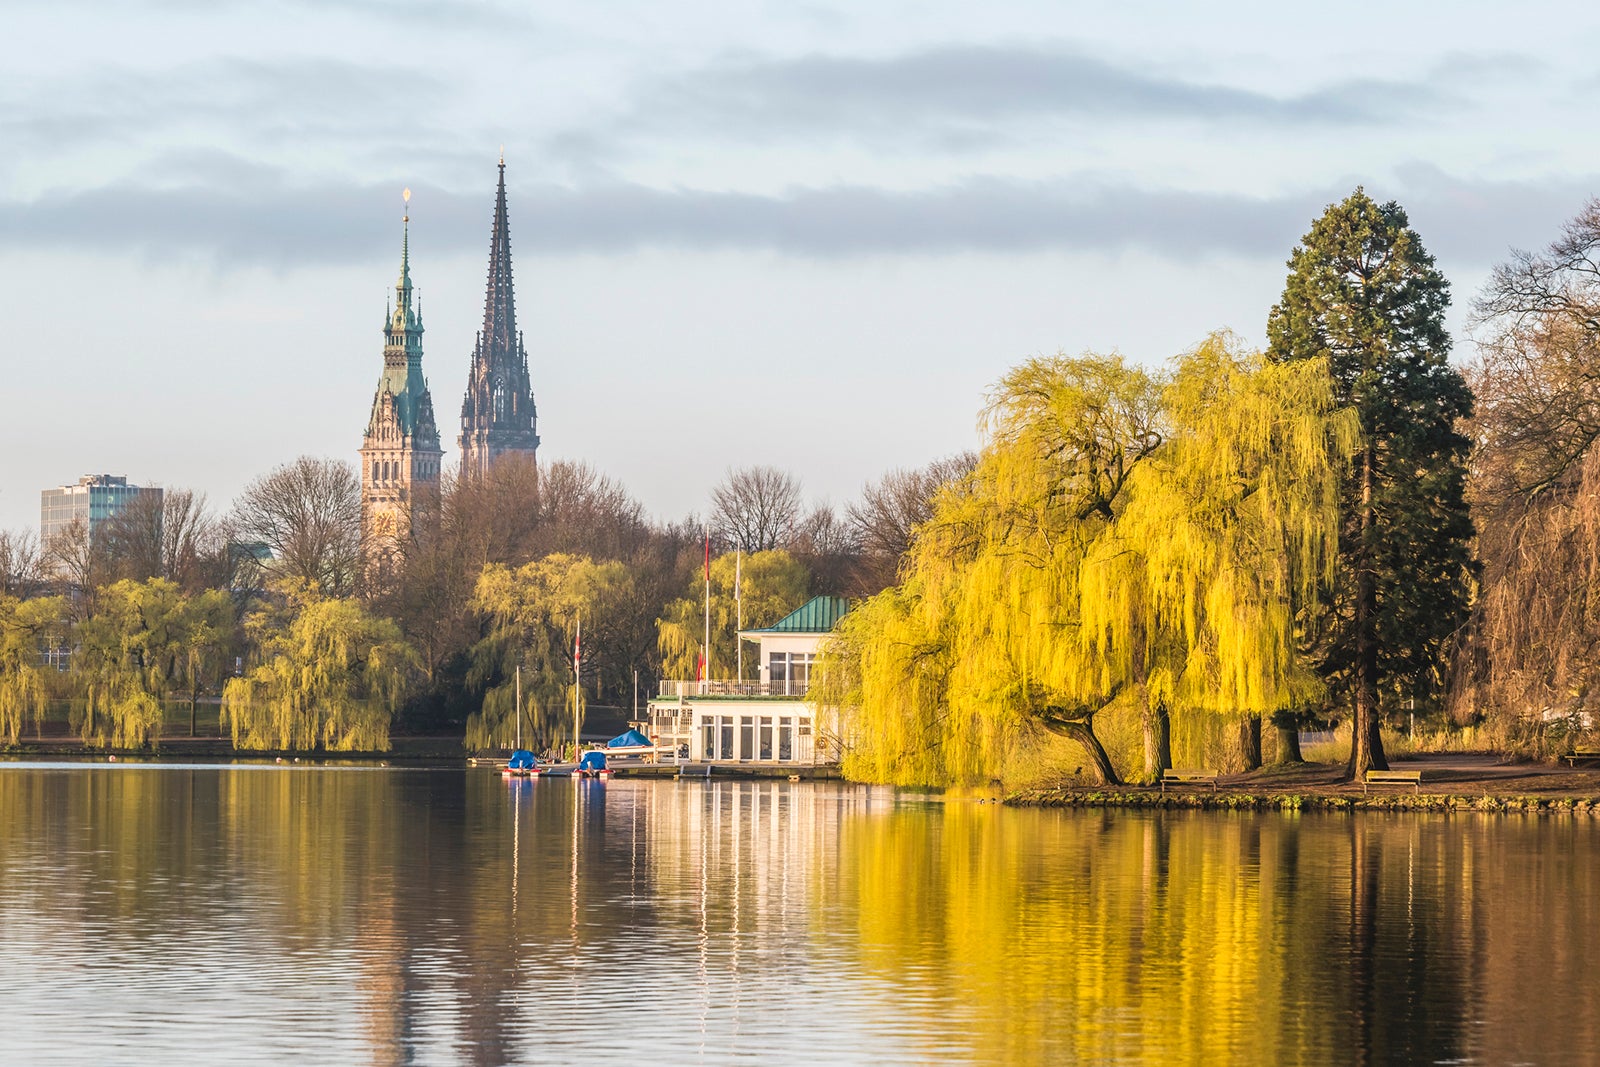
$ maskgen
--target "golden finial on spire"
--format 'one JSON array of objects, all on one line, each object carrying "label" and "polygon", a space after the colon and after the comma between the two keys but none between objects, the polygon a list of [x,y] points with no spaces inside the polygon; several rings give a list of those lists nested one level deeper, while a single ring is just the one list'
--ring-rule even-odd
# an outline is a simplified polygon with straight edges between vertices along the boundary
[{"label": "golden finial on spire", "polygon": [[504,146],[503,143],[500,147],[499,160],[499,165],[503,167],[504,165]]},{"label": "golden finial on spire", "polygon": [[411,197],[411,191],[408,187],[403,190],[403,200],[406,206],[403,221],[409,222],[409,201]]}]

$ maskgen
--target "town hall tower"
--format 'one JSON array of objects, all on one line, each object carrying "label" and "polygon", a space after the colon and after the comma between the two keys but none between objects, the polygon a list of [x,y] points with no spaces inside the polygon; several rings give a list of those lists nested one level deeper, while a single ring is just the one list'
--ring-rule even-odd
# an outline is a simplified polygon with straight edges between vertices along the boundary
[{"label": "town hall tower", "polygon": [[361,511],[363,552],[369,576],[390,572],[417,529],[438,509],[442,452],[430,394],[421,368],[423,323],[409,272],[409,208],[404,218],[402,257],[395,304],[385,322],[384,368],[378,384],[361,450]]}]

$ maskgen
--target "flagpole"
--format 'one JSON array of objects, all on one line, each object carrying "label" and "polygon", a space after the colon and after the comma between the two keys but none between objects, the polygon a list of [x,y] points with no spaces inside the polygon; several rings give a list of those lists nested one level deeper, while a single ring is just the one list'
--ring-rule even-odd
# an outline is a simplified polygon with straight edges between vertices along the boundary
[{"label": "flagpole", "polygon": [[573,657],[574,671],[573,707],[574,711],[574,735],[575,747],[574,751],[575,777],[577,773],[576,766],[581,758],[581,614],[578,615]]},{"label": "flagpole", "polygon": [[742,546],[736,550],[736,576],[735,580],[736,624],[735,634],[736,644],[737,680],[742,686],[743,679],[742,666],[742,639],[740,635],[742,628]]},{"label": "flagpole", "polygon": [[706,690],[706,684],[710,679],[710,526],[706,527],[706,644],[703,648],[707,651],[701,658],[701,694]]}]

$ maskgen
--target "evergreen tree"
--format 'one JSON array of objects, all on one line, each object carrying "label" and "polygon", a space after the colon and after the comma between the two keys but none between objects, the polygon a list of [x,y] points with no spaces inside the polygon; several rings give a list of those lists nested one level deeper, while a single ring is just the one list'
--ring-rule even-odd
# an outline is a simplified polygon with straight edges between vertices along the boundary
[{"label": "evergreen tree", "polygon": [[1269,357],[1277,361],[1326,359],[1339,402],[1356,410],[1363,439],[1343,483],[1338,575],[1327,603],[1307,615],[1307,636],[1332,691],[1355,705],[1349,774],[1387,766],[1379,730],[1381,702],[1437,694],[1442,645],[1467,617],[1473,573],[1469,544],[1474,533],[1464,493],[1469,441],[1456,428],[1472,411],[1472,392],[1448,360],[1450,341],[1444,322],[1449,287],[1398,203],[1377,204],[1359,188],[1348,200],[1328,208],[1293,252],[1283,298],[1268,317]]}]

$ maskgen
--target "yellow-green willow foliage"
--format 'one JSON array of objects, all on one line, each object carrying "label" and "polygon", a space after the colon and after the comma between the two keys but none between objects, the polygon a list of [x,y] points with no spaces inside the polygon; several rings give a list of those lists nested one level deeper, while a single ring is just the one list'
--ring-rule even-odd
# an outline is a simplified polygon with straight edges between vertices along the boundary
[{"label": "yellow-green willow foliage", "polygon": [[488,619],[485,637],[472,647],[468,684],[485,692],[482,709],[467,720],[466,743],[469,749],[483,750],[510,746],[516,738],[515,671],[520,661],[524,745],[541,745],[569,733],[573,720],[573,648],[580,617],[583,622],[584,642],[590,649],[631,593],[633,575],[621,562],[596,562],[588,557],[557,553],[514,569],[496,563],[486,566],[477,580],[471,608]]},{"label": "yellow-green willow foliage", "polygon": [[1354,444],[1353,419],[1337,411],[1321,365],[1272,365],[1217,334],[1157,378],[1113,356],[1037,358],[1009,373],[994,391],[986,417],[990,439],[970,480],[944,495],[902,564],[905,581],[848,615],[824,654],[822,700],[840,705],[846,772],[854,777],[910,784],[962,783],[1001,774],[1017,749],[1046,729],[1081,741],[1102,780],[1118,777],[1093,731],[1094,715],[1117,700],[1190,712],[1261,713],[1305,699],[1316,683],[1294,658],[1295,607],[1330,573],[1337,520],[1337,471]]},{"label": "yellow-green willow foliage", "polygon": [[97,591],[94,612],[77,626],[73,673],[82,693],[81,705],[72,710],[79,736],[87,743],[130,749],[158,741],[164,717],[164,703],[178,675],[180,658],[186,655],[192,623],[189,601],[173,581],[155,578],[141,582],[125,579]]},{"label": "yellow-green willow foliage", "polygon": [[48,695],[45,672],[41,666],[41,650],[46,640],[59,636],[64,628],[64,601],[58,597],[29,600],[0,595],[0,738],[14,746],[18,741],[24,720],[30,716],[37,722],[43,717]]},{"label": "yellow-green willow foliage", "polygon": [[222,717],[230,723],[234,746],[245,749],[385,751],[390,747],[389,726],[417,657],[392,621],[369,614],[355,600],[323,597],[312,586],[281,591],[285,602],[246,621],[261,650],[261,662],[241,678],[229,680],[224,691]]},{"label": "yellow-green willow foliage", "polygon": [[[711,563],[711,670],[716,677],[732,678],[738,661],[735,632],[738,623],[735,596],[736,569],[740,580],[743,628],[750,629],[772,625],[806,601],[808,576],[805,567],[784,550],[771,550],[745,554],[740,564],[734,552],[714,557]],[[658,644],[663,657],[663,673],[667,678],[696,679],[698,662],[705,636],[705,597],[704,572],[697,569],[686,596],[670,603],[658,624]],[[752,659],[745,672],[753,677],[757,665]]]}]

